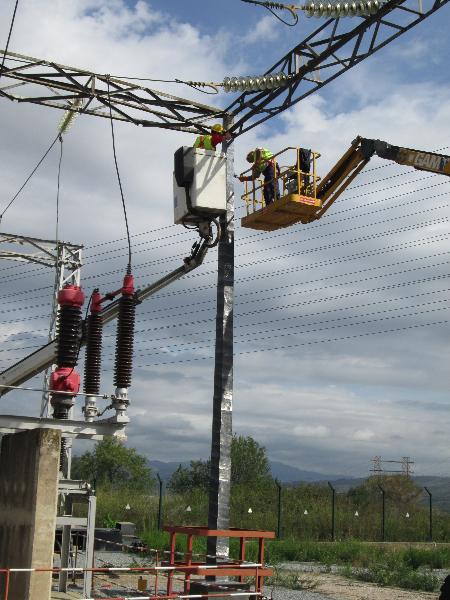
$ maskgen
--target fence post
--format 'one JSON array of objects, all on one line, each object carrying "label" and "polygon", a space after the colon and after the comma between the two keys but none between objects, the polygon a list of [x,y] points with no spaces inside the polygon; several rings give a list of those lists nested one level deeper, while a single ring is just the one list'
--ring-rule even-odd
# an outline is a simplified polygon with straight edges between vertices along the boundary
[{"label": "fence post", "polygon": [[159,484],[159,495],[158,516],[158,530],[162,530],[162,508],[163,488],[163,482],[161,478],[160,477],[159,473],[156,473],[157,476]]},{"label": "fence post", "polygon": [[429,541],[431,542],[433,539],[433,533],[432,512],[432,494],[427,487],[423,487],[427,493],[429,497]]},{"label": "fence post", "polygon": [[378,484],[378,488],[379,488],[382,494],[382,522],[381,527],[382,541],[385,542],[385,491],[382,487],[382,486]]},{"label": "fence post", "polygon": [[332,493],[331,502],[331,539],[334,543],[335,539],[335,489],[329,481],[328,480],[328,485]]},{"label": "fence post", "polygon": [[277,538],[281,540],[282,534],[282,526],[281,522],[282,516],[282,487],[280,483],[277,479],[275,479],[275,483],[278,489],[278,507],[277,528]]}]

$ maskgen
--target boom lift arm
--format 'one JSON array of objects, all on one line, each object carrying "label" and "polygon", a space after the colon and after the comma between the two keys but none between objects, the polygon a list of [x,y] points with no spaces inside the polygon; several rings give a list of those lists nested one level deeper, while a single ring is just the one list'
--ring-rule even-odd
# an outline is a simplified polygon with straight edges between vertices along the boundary
[{"label": "boom lift arm", "polygon": [[[7,387],[0,387],[0,397],[10,391],[7,386],[19,386],[55,363],[57,347],[55,339],[49,343],[26,357],[0,374],[0,384]],[[140,303],[146,299],[200,266],[203,262],[211,243],[211,238],[202,236],[202,239],[194,243],[190,255],[184,259],[182,265],[155,282],[142,289],[137,291],[135,295],[136,303]],[[107,323],[117,318],[119,310],[119,301],[115,300],[102,310],[103,323]],[[83,333],[80,344],[85,345],[86,341]]]},{"label": "boom lift arm", "polygon": [[[275,182],[255,180],[245,191],[242,198],[246,204],[247,214],[241,220],[242,226],[258,230],[273,231],[301,222],[305,224],[321,218],[324,214],[358,175],[374,155],[420,170],[450,176],[450,156],[391,145],[384,141],[365,138],[358,136],[352,143],[350,147],[322,180],[316,173],[316,160],[321,155],[306,149],[289,147],[272,156],[274,161],[285,160],[285,152],[296,150],[296,164],[287,167],[282,166],[275,178]],[[278,198],[267,206],[262,193],[265,185],[273,185],[280,190],[277,192]],[[302,159],[302,153],[310,157]]]},{"label": "boom lift arm", "polygon": [[347,151],[317,186],[317,198],[321,200],[322,205],[313,218],[318,219],[323,215],[363,169],[374,155],[404,165],[410,166],[416,169],[444,175],[450,176],[450,156],[391,145],[384,141],[365,138],[358,136]]}]

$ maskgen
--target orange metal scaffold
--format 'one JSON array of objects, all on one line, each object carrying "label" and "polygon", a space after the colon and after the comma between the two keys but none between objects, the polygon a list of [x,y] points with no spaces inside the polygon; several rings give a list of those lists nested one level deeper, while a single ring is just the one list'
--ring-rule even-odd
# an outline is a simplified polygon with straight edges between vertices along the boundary
[{"label": "orange metal scaffold", "polygon": [[[255,577],[255,593],[262,594],[264,577],[271,576],[274,571],[264,565],[265,539],[275,539],[275,532],[240,529],[234,528],[223,530],[214,530],[199,526],[165,526],[164,530],[170,534],[170,551],[169,560],[166,564],[174,569],[168,572],[167,595],[173,594],[173,584],[174,576],[178,569],[184,576],[184,593],[189,593],[191,585],[191,575],[205,576],[237,576],[242,584],[246,577]],[[209,557],[214,559],[214,564],[193,561],[193,543],[194,537],[214,537],[239,538],[240,542],[238,559],[223,557],[216,562],[217,557]],[[246,562],[246,542],[251,540],[258,540],[258,556],[256,562]],[[178,534],[186,534],[186,550],[184,554],[184,561],[176,561],[176,539]]]}]

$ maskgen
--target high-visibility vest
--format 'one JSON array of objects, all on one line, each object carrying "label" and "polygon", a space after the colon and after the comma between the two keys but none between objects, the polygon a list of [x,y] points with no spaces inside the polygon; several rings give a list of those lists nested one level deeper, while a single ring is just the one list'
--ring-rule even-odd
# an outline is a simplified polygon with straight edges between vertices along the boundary
[{"label": "high-visibility vest", "polygon": [[194,147],[197,148],[209,150],[215,150],[215,146],[212,143],[212,136],[210,135],[201,135],[199,136],[198,136],[194,143]]},{"label": "high-visibility vest", "polygon": [[254,152],[259,151],[260,153],[260,158],[255,164],[255,165],[260,172],[264,171],[267,166],[272,159],[274,155],[273,154],[270,150],[263,148],[259,148]]}]

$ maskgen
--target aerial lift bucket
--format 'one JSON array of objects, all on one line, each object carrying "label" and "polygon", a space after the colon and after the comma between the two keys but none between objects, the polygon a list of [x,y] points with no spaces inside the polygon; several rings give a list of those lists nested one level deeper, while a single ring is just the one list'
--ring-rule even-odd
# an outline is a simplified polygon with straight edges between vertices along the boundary
[{"label": "aerial lift bucket", "polygon": [[[320,178],[316,174],[316,161],[320,154],[315,152],[305,151],[300,148],[288,147],[274,155],[274,160],[278,163],[286,158],[286,153],[295,151],[296,159],[294,166],[280,166],[279,173],[276,168],[276,187],[280,189],[280,197],[276,199],[270,204],[266,205],[264,199],[264,183],[259,180],[250,183],[246,182],[246,189],[242,198],[246,205],[246,214],[241,221],[242,226],[257,230],[272,231],[298,223],[308,223],[316,219],[316,215],[322,204],[321,200],[317,198],[317,184]],[[306,161],[305,156],[309,157]]]}]

